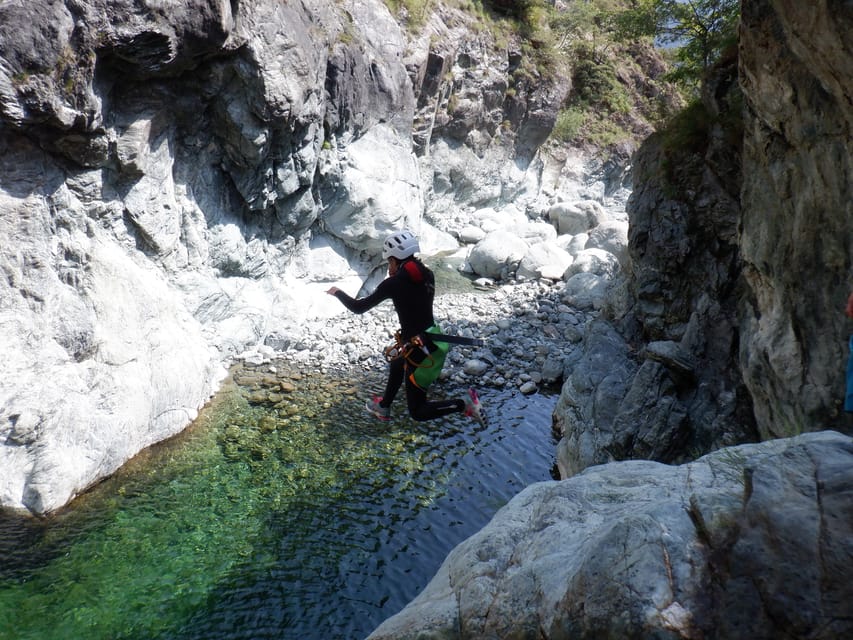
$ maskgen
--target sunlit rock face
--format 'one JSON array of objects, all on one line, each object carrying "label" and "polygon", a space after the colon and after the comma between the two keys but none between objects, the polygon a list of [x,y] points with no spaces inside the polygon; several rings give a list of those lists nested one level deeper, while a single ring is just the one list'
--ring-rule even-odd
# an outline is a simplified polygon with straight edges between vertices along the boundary
[{"label": "sunlit rock face", "polygon": [[[0,122],[3,277],[2,340],[7,362],[0,418],[1,503],[43,512],[57,508],[143,448],[184,428],[216,388],[226,358],[263,339],[268,324],[297,322],[296,290],[286,270],[321,214],[327,214],[344,256],[334,276],[352,273],[345,254],[378,247],[383,229],[419,215],[418,168],[409,144],[414,93],[402,61],[404,35],[381,3],[358,3],[346,20],[337,3],[225,2],[173,2],[165,12],[153,3],[109,2],[5,4],[1,9]],[[375,159],[356,165],[346,160],[358,137],[371,139]],[[386,186],[366,208],[365,186],[380,181]],[[323,207],[315,182],[322,173],[327,179],[328,204]],[[392,176],[385,170],[397,158]]]},{"label": "sunlit rock face", "polygon": [[[6,2],[0,6],[0,299],[0,344],[8,365],[0,390],[0,503],[39,512],[54,510],[146,446],[183,429],[216,388],[230,357],[262,342],[274,331],[295,332],[306,317],[331,314],[321,294],[330,282],[361,284],[377,267],[382,239],[401,226],[432,232],[425,213],[442,226],[424,245],[455,246],[459,211],[518,197],[520,208],[539,197],[541,166],[531,160],[552,126],[569,84],[559,77],[518,87],[511,104],[502,102],[515,66],[523,61],[519,47],[495,48],[488,35],[470,29],[465,16],[454,8],[433,12],[419,33],[407,32],[381,1],[183,0],[169,3],[96,0],[71,2]],[[466,94],[455,109],[447,110],[452,86]]]},{"label": "sunlit rock face", "polygon": [[849,579],[853,509],[850,499],[853,453],[851,438],[833,431],[724,449],[679,467],[647,461],[626,461],[597,466],[567,480],[533,484],[511,500],[484,529],[456,547],[418,598],[371,633],[369,640],[493,638],[772,638],[787,634],[831,640],[853,633],[848,604],[853,592]]}]

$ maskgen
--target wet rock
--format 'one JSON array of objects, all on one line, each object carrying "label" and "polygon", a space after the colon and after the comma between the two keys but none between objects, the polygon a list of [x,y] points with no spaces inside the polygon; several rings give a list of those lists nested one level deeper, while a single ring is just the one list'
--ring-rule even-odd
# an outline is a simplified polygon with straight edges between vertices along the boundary
[{"label": "wet rock", "polygon": [[534,393],[538,390],[536,383],[531,380],[526,382],[525,382],[519,387],[519,391],[525,395],[530,395]]},{"label": "wet rock", "polygon": [[462,370],[467,374],[474,376],[479,376],[484,374],[488,370],[489,366],[486,362],[477,359],[467,360]]},{"label": "wet rock", "polygon": [[265,391],[255,391],[248,394],[247,399],[251,404],[267,404],[269,400],[269,394]]},{"label": "wet rock", "polygon": [[553,384],[559,381],[563,375],[563,358],[556,356],[549,356],[543,365],[541,373],[542,381],[549,384]]},{"label": "wet rock", "polygon": [[262,432],[271,432],[277,430],[277,422],[272,416],[266,415],[259,420],[259,427]]}]

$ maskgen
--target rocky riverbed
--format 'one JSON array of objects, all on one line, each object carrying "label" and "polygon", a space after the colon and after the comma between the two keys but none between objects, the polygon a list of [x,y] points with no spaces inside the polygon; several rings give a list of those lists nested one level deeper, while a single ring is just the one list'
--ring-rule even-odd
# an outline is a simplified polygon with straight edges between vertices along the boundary
[{"label": "rocky riverbed", "polygon": [[[456,385],[516,390],[524,394],[536,393],[543,386],[557,387],[583,335],[584,326],[599,313],[589,300],[582,301],[561,281],[536,280],[512,281],[499,286],[481,280],[471,284],[470,292],[438,293],[434,306],[436,319],[446,334],[485,339],[485,346],[452,345],[440,379]],[[343,310],[340,316],[328,320],[305,323],[298,335],[279,335],[263,346],[243,353],[236,360],[235,381],[268,388],[274,404],[277,395],[297,383],[292,380],[293,371],[306,370],[324,372],[371,370],[384,370],[386,363],[381,350],[394,342],[393,336],[399,325],[391,303],[384,303],[361,316]],[[589,305],[585,310],[577,303]],[[270,384],[263,384],[264,377]]]}]

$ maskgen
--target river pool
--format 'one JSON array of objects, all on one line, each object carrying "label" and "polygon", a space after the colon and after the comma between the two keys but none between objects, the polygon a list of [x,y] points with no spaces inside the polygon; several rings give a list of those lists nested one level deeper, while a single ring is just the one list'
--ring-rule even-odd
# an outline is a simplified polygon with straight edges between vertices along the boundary
[{"label": "river pool", "polygon": [[[451,548],[483,527],[500,507],[529,483],[552,479],[556,444],[550,428],[555,392],[526,396],[510,391],[485,390],[480,393],[491,419],[485,428],[461,416],[420,424],[406,416],[400,395],[392,422],[376,421],[361,408],[371,388],[381,388],[384,372],[374,372],[357,381],[294,375],[293,385],[273,407],[229,382],[185,432],[144,452],[60,512],[39,520],[0,512],[0,636],[3,640],[234,639],[358,640],[421,592]],[[462,392],[443,383],[436,386],[436,395]]]}]

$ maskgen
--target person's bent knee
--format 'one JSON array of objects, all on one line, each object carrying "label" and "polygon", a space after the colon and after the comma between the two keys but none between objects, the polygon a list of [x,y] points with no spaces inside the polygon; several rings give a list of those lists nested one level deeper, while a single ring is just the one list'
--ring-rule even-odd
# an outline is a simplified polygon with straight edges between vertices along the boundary
[{"label": "person's bent knee", "polygon": [[415,420],[421,422],[430,420],[432,417],[429,412],[425,411],[425,407],[418,407],[410,410],[410,416]]}]

